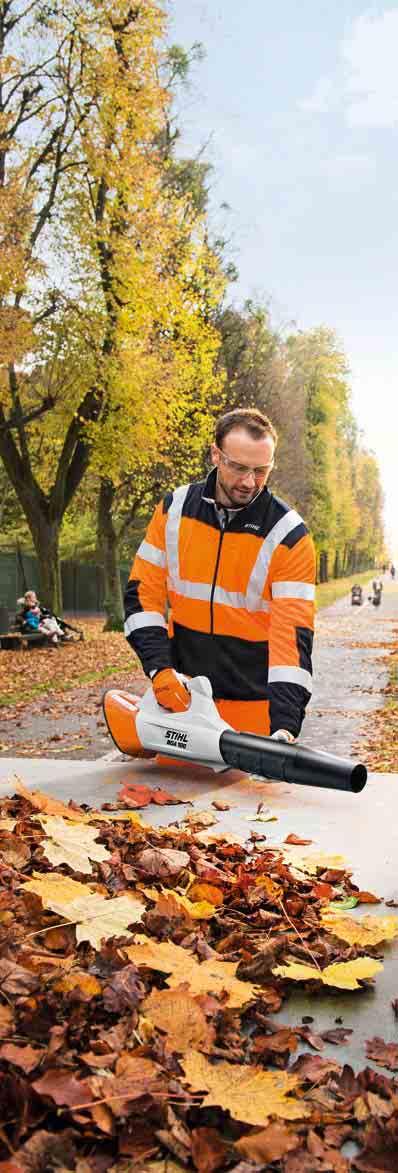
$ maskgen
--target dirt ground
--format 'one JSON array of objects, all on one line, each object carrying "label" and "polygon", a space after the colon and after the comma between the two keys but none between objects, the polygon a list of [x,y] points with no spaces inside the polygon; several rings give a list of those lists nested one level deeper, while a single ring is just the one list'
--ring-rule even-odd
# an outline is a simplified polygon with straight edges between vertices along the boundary
[{"label": "dirt ground", "polygon": [[[87,642],[62,647],[54,654],[42,648],[27,652],[0,652],[0,693],[3,701],[0,711],[0,757],[21,756],[94,760],[112,753],[114,748],[103,720],[101,698],[106,687],[123,687],[142,694],[147,683],[122,635],[102,633],[102,619],[85,623]],[[314,653],[314,693],[300,739],[309,746],[345,756],[357,755],[362,744],[368,743],[372,727],[372,717],[385,703],[383,692],[388,682],[389,657],[397,642],[398,620],[398,584],[391,583],[386,575],[381,608],[376,608],[366,601],[361,608],[352,607],[348,595],[318,615]],[[106,662],[110,673],[98,679]]]}]

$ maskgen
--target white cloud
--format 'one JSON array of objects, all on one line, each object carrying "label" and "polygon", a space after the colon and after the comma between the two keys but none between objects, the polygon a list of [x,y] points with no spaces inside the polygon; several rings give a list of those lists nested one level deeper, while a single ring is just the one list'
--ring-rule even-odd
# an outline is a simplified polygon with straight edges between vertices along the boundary
[{"label": "white cloud", "polygon": [[393,128],[398,122],[398,7],[377,14],[365,13],[355,20],[350,31],[342,42],[334,76],[319,78],[312,94],[301,103],[301,108],[307,112],[320,114],[340,111],[344,113],[347,123],[352,127]]}]

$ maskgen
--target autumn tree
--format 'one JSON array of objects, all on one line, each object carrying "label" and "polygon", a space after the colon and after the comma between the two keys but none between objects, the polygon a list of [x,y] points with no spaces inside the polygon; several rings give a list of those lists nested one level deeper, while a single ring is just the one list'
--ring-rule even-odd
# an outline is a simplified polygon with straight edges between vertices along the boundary
[{"label": "autumn tree", "polygon": [[[203,470],[204,455],[210,441],[215,407],[222,404],[222,381],[215,369],[220,342],[215,319],[223,293],[225,278],[221,241],[210,242],[206,218],[208,166],[202,160],[184,159],[174,154],[179,133],[167,99],[174,85],[186,83],[191,61],[201,55],[200,46],[194,46],[190,54],[173,45],[160,62],[159,72],[164,88],[163,124],[156,141],[162,163],[160,197],[163,232],[165,222],[172,225],[168,246],[156,260],[156,279],[151,288],[147,279],[145,296],[153,298],[146,341],[143,332],[125,331],[123,349],[119,361],[125,372],[118,382],[125,392],[122,412],[117,394],[100,424],[101,438],[94,451],[92,467],[101,472],[98,506],[98,547],[104,572],[108,626],[121,626],[123,613],[119,566],[121,549],[139,518],[143,519],[161,494],[184,478],[196,478]],[[130,408],[137,396],[125,394],[139,364],[145,392],[139,418]]]},{"label": "autumn tree", "polygon": [[150,436],[157,434],[163,407],[169,402],[172,377],[181,388],[181,403],[192,389],[193,354],[199,346],[203,368],[211,361],[214,345],[211,329],[202,312],[210,268],[214,268],[214,290],[219,282],[203,231],[195,229],[186,199],[165,187],[163,154],[158,144],[168,98],[158,68],[165,22],[162,8],[148,0],[133,7],[121,0],[111,8],[102,1],[21,7],[19,0],[1,0],[0,174],[3,194],[0,246],[5,263],[0,305],[2,345],[0,429],[0,455],[26,515],[41,568],[41,590],[47,602],[58,609],[61,601],[58,550],[60,523],[94,455],[106,478],[124,444],[137,451],[151,448]]},{"label": "autumn tree", "polygon": [[[346,357],[332,330],[322,327],[307,332],[299,331],[286,336],[274,328],[269,313],[262,307],[248,301],[241,310],[230,306],[219,315],[219,326],[222,342],[218,363],[223,373],[225,394],[229,407],[257,406],[269,416],[279,432],[276,467],[272,475],[271,489],[301,511],[314,536],[318,560],[318,573],[321,580],[373,565],[383,546],[382,497],[379,472],[374,456],[365,450],[352,413],[349,373]],[[364,468],[370,472],[364,486]]]}]

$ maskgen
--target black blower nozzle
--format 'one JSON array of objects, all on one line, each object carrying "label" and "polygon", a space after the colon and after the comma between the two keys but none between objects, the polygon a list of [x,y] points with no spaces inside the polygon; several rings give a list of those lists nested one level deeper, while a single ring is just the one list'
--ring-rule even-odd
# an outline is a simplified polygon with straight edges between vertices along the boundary
[{"label": "black blower nozzle", "polygon": [[254,735],[226,730],[220,736],[220,752],[226,764],[241,771],[257,774],[267,779],[303,785],[360,793],[367,782],[367,771],[364,765],[321,752],[317,752],[307,748]]}]

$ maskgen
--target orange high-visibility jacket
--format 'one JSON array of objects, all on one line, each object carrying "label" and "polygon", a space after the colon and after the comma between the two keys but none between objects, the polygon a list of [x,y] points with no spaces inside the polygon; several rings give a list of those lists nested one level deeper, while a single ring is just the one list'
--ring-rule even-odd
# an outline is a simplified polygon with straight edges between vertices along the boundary
[{"label": "orange high-visibility jacket", "polygon": [[[157,507],[134,560],[125,596],[126,614],[125,633],[148,675],[155,670],[172,666],[186,675],[208,675],[220,713],[233,724],[227,702],[249,702],[246,712],[258,710],[262,717],[245,726],[240,715],[237,727],[264,733],[284,727],[297,736],[311,692],[315,572],[314,546],[300,515],[265,488],[250,504],[229,516],[215,505],[216,470],[211,471],[206,481],[183,486],[167,494]],[[164,617],[169,603],[168,624]]]}]

